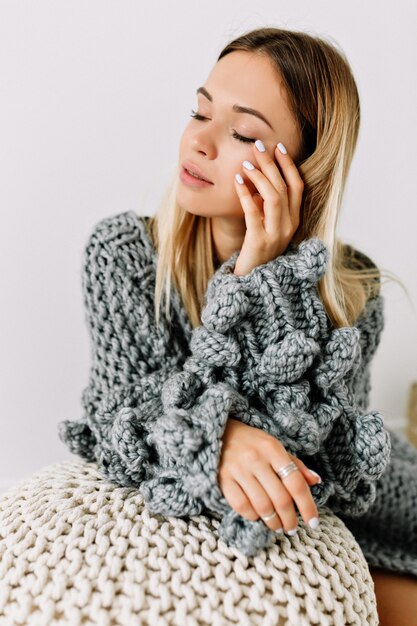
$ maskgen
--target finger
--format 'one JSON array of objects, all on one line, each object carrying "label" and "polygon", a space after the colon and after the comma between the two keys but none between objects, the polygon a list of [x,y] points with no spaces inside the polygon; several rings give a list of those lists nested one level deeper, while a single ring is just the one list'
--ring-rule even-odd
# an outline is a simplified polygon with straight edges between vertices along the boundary
[{"label": "finger", "polygon": [[260,193],[256,191],[256,192],[253,193],[252,198],[259,210],[261,219],[263,220],[264,218],[264,207],[263,209],[264,202],[262,197]]},{"label": "finger", "polygon": [[295,456],[290,454],[291,460],[298,466],[304,477],[308,482],[310,484],[320,484],[321,480],[320,476],[312,470],[307,467],[302,460]]},{"label": "finger", "polygon": [[[296,525],[296,513],[292,499],[278,478],[272,471],[268,474],[268,468],[267,464],[263,463],[263,470],[256,473],[242,472],[238,479],[239,484],[249,499],[252,507],[257,513],[259,518],[268,517],[274,512],[277,514],[269,520],[263,520],[265,525],[272,530],[277,531],[281,528],[285,530],[293,529]],[[268,491],[264,488],[268,485]],[[261,476],[261,481],[257,476]]]},{"label": "finger", "polygon": [[250,191],[245,183],[239,183],[235,174],[235,186],[244,212],[245,220],[247,229],[256,234],[261,234],[264,232],[263,225],[263,217],[256,202],[254,200]]},{"label": "finger", "polygon": [[[304,521],[307,525],[310,525],[310,521],[314,518],[319,518],[318,510],[312,495],[308,484],[300,471],[294,471],[286,477],[281,479],[282,482],[289,493],[295,502],[300,513]],[[278,472],[283,466],[287,464],[282,462],[282,457],[277,459],[273,458],[271,465],[274,471],[278,473]],[[290,457],[287,458],[291,461]]]},{"label": "finger", "polygon": [[[250,179],[264,199],[264,209],[265,217],[264,224],[267,231],[271,233],[276,233],[279,228],[281,221],[281,216],[283,208],[288,207],[288,198],[286,192],[281,194],[277,192],[276,188],[262,171],[257,168],[250,162],[246,160],[243,163],[244,174]],[[253,169],[249,168],[253,165]]]},{"label": "finger", "polygon": [[275,149],[275,155],[284,175],[286,184],[289,202],[288,206],[292,224],[298,225],[300,220],[300,209],[304,187],[304,182],[296,165],[288,152],[283,153],[278,146],[282,147],[286,150],[282,143],[278,143]]},{"label": "finger", "polygon": [[[292,496],[291,496],[283,483],[269,463],[264,463],[252,467],[253,476],[261,487],[264,493],[259,488],[256,494],[253,489],[249,493],[245,490],[251,500],[253,506],[258,512],[261,517],[267,516],[275,510],[281,521],[285,532],[293,530],[297,527],[298,520]],[[277,526],[275,522],[277,518],[273,517],[270,522],[264,521],[267,525],[274,522],[273,530],[275,530]]]},{"label": "finger", "polygon": [[287,195],[287,185],[285,179],[282,175],[275,160],[275,151],[271,154],[266,149],[262,141],[258,139],[254,144],[254,155],[259,168],[265,175],[279,194],[283,195],[285,198]]},{"label": "finger", "polygon": [[[228,478],[223,481],[222,490],[224,496],[232,508],[241,516],[250,521],[256,521],[260,518],[259,514],[252,505],[251,501],[245,492],[235,480],[231,478]],[[274,521],[279,520],[279,518],[274,518]]]}]

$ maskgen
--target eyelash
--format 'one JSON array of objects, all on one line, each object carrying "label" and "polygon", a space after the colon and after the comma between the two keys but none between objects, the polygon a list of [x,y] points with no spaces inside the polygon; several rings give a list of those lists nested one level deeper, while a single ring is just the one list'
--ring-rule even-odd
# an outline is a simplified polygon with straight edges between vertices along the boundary
[{"label": "eyelash", "polygon": [[[257,139],[244,137],[236,132],[237,131],[233,131],[232,136],[236,139],[242,142],[247,143],[254,143]],[[195,118],[196,120],[201,121],[207,119],[206,117],[202,116],[193,110],[191,110],[191,117]]]}]

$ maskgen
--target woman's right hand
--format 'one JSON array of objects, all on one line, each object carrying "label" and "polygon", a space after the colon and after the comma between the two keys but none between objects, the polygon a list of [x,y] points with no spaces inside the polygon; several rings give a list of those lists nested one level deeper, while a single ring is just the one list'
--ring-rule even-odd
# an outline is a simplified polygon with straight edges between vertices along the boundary
[{"label": "woman's right hand", "polygon": [[[285,532],[298,528],[294,500],[307,526],[312,518],[319,518],[317,507],[311,494],[310,486],[320,482],[320,478],[309,470],[301,460],[287,452],[278,439],[261,429],[247,425],[229,417],[224,433],[218,473],[219,484],[224,496],[232,508],[243,517],[251,521],[268,516],[275,511],[278,515],[263,523],[276,532],[283,528]],[[295,471],[282,480],[278,475],[278,470],[284,466],[288,465],[292,460],[300,471]]]}]

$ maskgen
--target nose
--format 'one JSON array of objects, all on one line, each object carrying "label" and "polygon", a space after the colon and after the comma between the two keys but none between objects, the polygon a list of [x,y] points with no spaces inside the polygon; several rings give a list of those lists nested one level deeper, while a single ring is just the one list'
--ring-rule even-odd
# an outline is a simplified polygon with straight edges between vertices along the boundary
[{"label": "nose", "polygon": [[204,129],[199,129],[201,130],[196,131],[191,140],[192,148],[201,154],[205,155],[210,159],[214,158],[216,153],[216,149],[214,144],[210,133]]}]

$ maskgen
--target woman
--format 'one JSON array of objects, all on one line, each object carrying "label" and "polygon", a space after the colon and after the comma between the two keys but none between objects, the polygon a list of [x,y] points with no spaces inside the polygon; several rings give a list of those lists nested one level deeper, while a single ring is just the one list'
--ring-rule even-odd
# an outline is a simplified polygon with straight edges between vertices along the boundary
[{"label": "woman", "polygon": [[[184,329],[199,327],[208,284],[215,271],[238,251],[233,274],[241,277],[285,254],[290,244],[300,244],[314,235],[327,245],[331,260],[317,289],[334,329],[356,324],[368,302],[379,294],[381,272],[367,257],[336,239],[336,226],[344,189],[359,132],[360,110],[358,92],[349,66],[342,53],[326,42],[305,33],[264,27],[240,36],[224,48],[204,85],[197,89],[198,106],[182,135],[175,181],[158,214],[148,223],[149,233],[158,255],[155,292],[150,293],[149,266],[154,252],[148,242],[138,258],[129,226],[133,216],[120,215],[100,222],[86,249],[84,291],[95,355],[90,385],[82,394],[88,422],[60,424],[60,436],[74,452],[99,462],[109,478],[123,482],[119,469],[123,459],[133,482],[142,483],[144,462],[152,463],[152,451],[144,445],[156,442],[134,422],[136,463],[134,471],[114,427],[116,408],[135,405],[126,403],[126,389],[133,393],[134,381],[146,377],[147,394],[159,394],[175,362],[175,353],[188,343],[160,326],[162,293],[165,286],[167,320],[171,321],[169,305],[174,303],[174,310]],[[319,485],[319,478],[297,456],[288,454],[279,439],[231,417],[225,425],[218,471],[220,489],[231,507],[249,521],[261,519],[273,531],[297,532],[296,505],[309,525],[317,528],[319,512],[310,488]],[[382,624],[388,624],[395,613],[395,624],[411,624],[417,613],[417,579],[412,574],[416,565],[415,559],[407,572],[371,566]],[[129,335],[120,333],[116,341],[118,358],[111,362],[102,340],[111,314],[116,328],[123,304],[129,303],[129,315],[137,314],[129,299],[139,284],[142,291],[135,304],[140,308],[141,332],[128,353]],[[104,306],[101,281],[123,272],[127,264],[137,268],[116,294],[108,282],[108,317],[98,310]],[[417,466],[417,450],[393,437],[393,451],[400,456],[404,473]],[[364,375],[359,395],[369,395],[369,381]],[[350,525],[360,540],[361,517]],[[170,293],[172,281],[181,297],[180,305]],[[145,327],[149,330],[147,342],[138,347]],[[144,400],[145,390],[135,387],[136,399]],[[131,363],[138,359],[139,349],[141,362],[132,375]],[[381,504],[378,500],[367,516],[368,521]],[[95,418],[98,412],[101,416],[100,431]],[[377,484],[386,484],[387,471]],[[401,592],[408,601],[398,603]],[[126,245],[123,268],[121,249]],[[115,448],[120,455],[114,465]],[[152,304],[155,316],[149,317]]]}]

